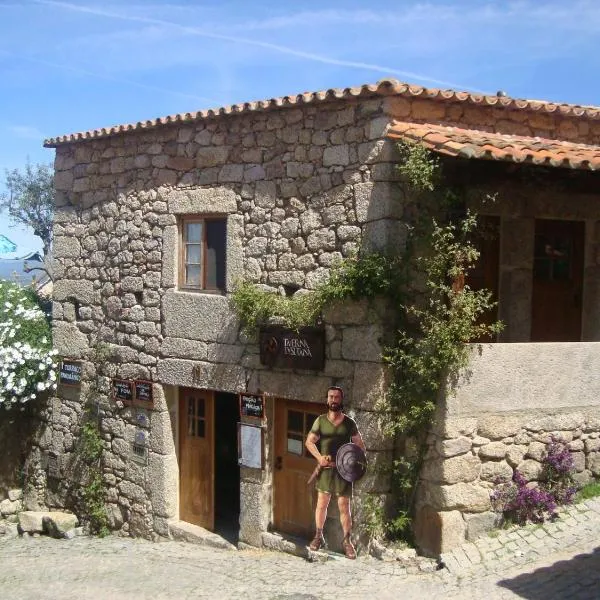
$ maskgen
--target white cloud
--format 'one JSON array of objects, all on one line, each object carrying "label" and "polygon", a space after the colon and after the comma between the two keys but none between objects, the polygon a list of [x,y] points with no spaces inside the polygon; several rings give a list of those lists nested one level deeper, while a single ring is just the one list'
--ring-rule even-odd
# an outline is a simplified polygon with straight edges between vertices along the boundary
[{"label": "white cloud", "polygon": [[6,128],[16,136],[20,138],[27,139],[41,140],[45,137],[43,133],[38,128],[34,126],[24,125],[11,125]]},{"label": "white cloud", "polygon": [[284,45],[261,40],[210,31],[206,28],[202,28],[135,14],[129,14],[53,0],[33,0],[37,3],[67,10],[120,20],[160,26],[184,33],[209,39],[233,43],[239,45],[255,47],[298,58],[319,63],[376,72],[387,75],[417,80],[431,84],[461,88],[470,88],[467,85],[429,76],[428,75],[370,62],[346,59],[329,56],[324,54],[297,49]]},{"label": "white cloud", "polygon": [[[539,64],[551,64],[552,60],[572,60],[591,73],[598,62],[597,52],[600,23],[600,2],[589,0],[574,0],[566,5],[563,0],[520,0],[510,1],[482,0],[407,0],[399,6],[387,0],[379,0],[355,9],[332,0],[303,4],[306,8],[294,11],[292,5],[257,0],[251,5],[243,1],[177,5],[159,2],[133,4],[108,0],[103,4],[87,4],[58,0],[31,0],[45,8],[45,19],[70,23],[63,36],[53,36],[51,45],[35,39],[26,47],[29,56],[52,61],[55,66],[158,91],[182,77],[197,84],[194,90],[217,98],[197,100],[215,105],[231,101],[230,93],[242,100],[248,97],[241,80],[258,89],[268,81],[285,81],[289,91],[308,88],[313,79],[319,88],[331,81],[333,85],[348,85],[353,71],[360,74],[360,80],[372,81],[387,76],[433,87],[446,87],[491,92],[499,88],[511,88],[510,81]],[[298,88],[293,87],[292,72],[297,77]],[[164,89],[170,94],[189,95]],[[162,84],[154,88],[152,79]]]}]

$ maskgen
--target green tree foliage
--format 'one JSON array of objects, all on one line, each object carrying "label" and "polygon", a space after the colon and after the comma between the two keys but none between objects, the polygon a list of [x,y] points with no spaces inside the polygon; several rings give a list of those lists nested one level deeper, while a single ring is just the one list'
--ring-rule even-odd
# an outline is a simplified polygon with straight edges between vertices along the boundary
[{"label": "green tree foliage", "polygon": [[18,224],[32,228],[35,235],[42,239],[44,256],[49,256],[52,240],[52,223],[54,204],[54,192],[53,169],[51,165],[37,164],[33,165],[28,162],[23,170],[15,169],[6,171],[5,183],[8,193],[0,195],[0,208],[6,210],[13,221]]}]

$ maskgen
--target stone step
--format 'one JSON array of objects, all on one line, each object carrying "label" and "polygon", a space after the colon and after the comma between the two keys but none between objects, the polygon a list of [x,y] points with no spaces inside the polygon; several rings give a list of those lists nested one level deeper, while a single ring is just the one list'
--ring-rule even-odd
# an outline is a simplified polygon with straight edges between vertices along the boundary
[{"label": "stone step", "polygon": [[261,539],[263,547],[269,549],[290,554],[304,558],[311,562],[324,562],[344,557],[339,554],[325,550],[313,551],[308,548],[306,539],[286,534],[282,534],[277,532],[265,532],[261,534]]},{"label": "stone step", "polygon": [[169,535],[172,539],[202,545],[228,550],[237,550],[236,546],[232,544],[219,535],[199,526],[182,521],[173,519],[168,522]]},{"label": "stone step", "polygon": [[39,533],[44,533],[58,538],[65,537],[65,534],[77,527],[79,523],[76,515],[71,513],[56,511],[23,511],[18,514],[19,528],[21,532],[30,534]]}]

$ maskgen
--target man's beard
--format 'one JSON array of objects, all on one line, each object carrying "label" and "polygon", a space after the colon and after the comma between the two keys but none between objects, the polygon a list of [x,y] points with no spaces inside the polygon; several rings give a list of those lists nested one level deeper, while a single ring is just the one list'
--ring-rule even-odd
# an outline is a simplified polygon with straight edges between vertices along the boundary
[{"label": "man's beard", "polygon": [[340,403],[329,403],[328,406],[329,410],[330,410],[333,412],[341,412],[343,408],[343,405]]}]

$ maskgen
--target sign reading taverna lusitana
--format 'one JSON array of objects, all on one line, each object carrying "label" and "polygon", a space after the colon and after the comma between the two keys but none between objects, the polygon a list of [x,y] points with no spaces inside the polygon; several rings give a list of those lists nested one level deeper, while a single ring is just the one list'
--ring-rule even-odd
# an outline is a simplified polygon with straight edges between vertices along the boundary
[{"label": "sign reading taverna lusitana", "polygon": [[293,368],[311,370],[323,370],[325,365],[325,332],[323,328],[315,327],[308,327],[302,328],[297,331],[278,326],[268,326],[260,329],[259,339],[261,363],[273,367]]}]

